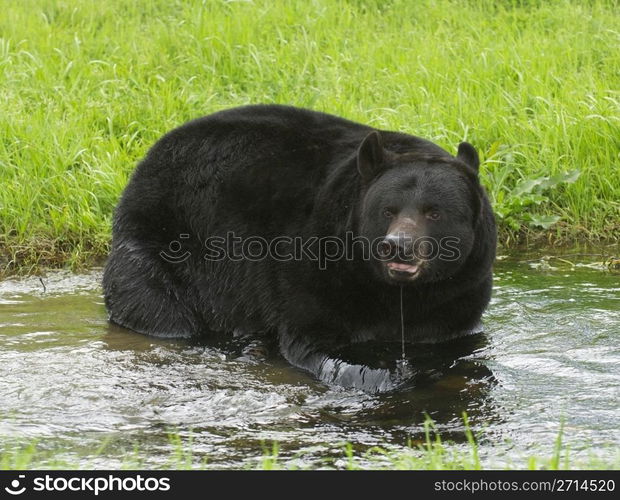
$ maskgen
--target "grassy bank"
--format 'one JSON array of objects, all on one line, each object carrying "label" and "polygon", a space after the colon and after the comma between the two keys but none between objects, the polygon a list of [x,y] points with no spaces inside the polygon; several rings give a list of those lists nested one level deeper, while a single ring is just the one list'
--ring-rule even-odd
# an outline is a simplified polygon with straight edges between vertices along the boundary
[{"label": "grassy bank", "polygon": [[58,263],[81,264],[106,255],[112,210],[136,162],[162,133],[192,118],[238,104],[265,102],[287,103],[326,111],[383,128],[399,130],[427,137],[452,151],[463,138],[476,145],[484,159],[483,178],[495,203],[504,242],[512,244],[523,234],[540,234],[565,241],[616,237],[620,231],[620,175],[618,145],[620,134],[620,15],[613,1],[515,1],[488,2],[480,0],[374,1],[281,1],[120,0],[98,1],[24,0],[3,5],[0,33],[0,268]]}]

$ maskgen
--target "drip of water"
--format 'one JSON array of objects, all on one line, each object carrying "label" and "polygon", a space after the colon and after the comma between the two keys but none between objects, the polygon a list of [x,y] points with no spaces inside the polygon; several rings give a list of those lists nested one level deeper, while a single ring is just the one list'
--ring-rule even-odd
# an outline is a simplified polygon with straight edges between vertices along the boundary
[{"label": "drip of water", "polygon": [[401,358],[402,356],[401,362],[405,363],[405,333],[404,322],[403,299],[403,284],[400,287],[400,309],[401,331]]},{"label": "drip of water", "polygon": [[400,382],[401,382],[410,376],[412,372],[409,366],[409,363],[406,358],[405,345],[405,333],[404,318],[403,295],[403,287],[401,284],[400,289],[400,311],[401,333],[401,359],[397,360],[396,364],[397,368],[397,374]]}]

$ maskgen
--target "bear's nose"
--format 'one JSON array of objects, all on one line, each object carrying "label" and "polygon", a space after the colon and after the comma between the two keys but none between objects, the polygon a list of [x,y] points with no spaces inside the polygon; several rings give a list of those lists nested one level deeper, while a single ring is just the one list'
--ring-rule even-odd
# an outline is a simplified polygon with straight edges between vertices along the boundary
[{"label": "bear's nose", "polygon": [[395,234],[389,234],[378,244],[378,249],[380,256],[385,258],[389,257],[393,258],[398,257],[404,260],[411,257],[412,251],[412,238],[404,233],[399,233]]}]

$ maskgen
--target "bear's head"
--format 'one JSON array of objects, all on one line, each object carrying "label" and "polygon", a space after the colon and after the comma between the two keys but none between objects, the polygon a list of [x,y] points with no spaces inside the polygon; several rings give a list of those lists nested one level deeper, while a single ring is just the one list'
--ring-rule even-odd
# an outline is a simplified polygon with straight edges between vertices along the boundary
[{"label": "bear's head", "polygon": [[358,151],[357,165],[361,178],[362,194],[358,217],[360,234],[370,243],[370,263],[379,278],[389,283],[414,285],[451,279],[465,264],[475,245],[477,227],[482,216],[484,193],[478,178],[479,159],[475,149],[467,142],[460,143],[456,157],[439,153],[435,150],[398,154],[384,149],[379,132],[372,132],[363,141]]}]

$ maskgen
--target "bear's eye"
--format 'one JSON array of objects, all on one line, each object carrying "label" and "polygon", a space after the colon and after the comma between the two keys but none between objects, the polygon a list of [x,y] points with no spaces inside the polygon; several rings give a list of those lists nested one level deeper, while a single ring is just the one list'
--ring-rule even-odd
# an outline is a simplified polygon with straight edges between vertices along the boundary
[{"label": "bear's eye", "polygon": [[440,215],[438,211],[435,211],[433,210],[426,213],[426,218],[430,220],[436,221],[440,219]]},{"label": "bear's eye", "polygon": [[383,211],[383,216],[386,218],[390,219],[394,217],[394,211],[388,208],[384,208]]}]

